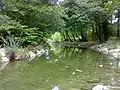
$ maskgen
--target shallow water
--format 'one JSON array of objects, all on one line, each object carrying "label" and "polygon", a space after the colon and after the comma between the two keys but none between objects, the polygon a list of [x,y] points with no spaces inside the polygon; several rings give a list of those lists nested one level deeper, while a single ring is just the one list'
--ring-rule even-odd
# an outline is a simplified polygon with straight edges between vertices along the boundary
[{"label": "shallow water", "polygon": [[52,86],[54,85],[58,85],[61,89],[62,90],[91,90],[92,87],[98,84],[102,84],[109,85],[113,86],[118,87],[120,86],[120,76],[119,78],[120,73],[119,64],[119,60],[111,57],[109,55],[105,55],[88,49],[84,49],[72,47],[61,47],[63,48],[52,49],[49,53],[49,58],[46,58],[45,55],[41,56],[41,57],[31,61],[32,62],[24,61],[18,61],[9,63],[4,69],[0,71],[0,90],[51,90]]}]

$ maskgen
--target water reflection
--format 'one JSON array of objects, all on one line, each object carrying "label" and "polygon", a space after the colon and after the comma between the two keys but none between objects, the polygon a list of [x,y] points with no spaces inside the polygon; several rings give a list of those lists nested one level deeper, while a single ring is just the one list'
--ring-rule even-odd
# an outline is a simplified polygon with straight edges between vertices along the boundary
[{"label": "water reflection", "polygon": [[[57,51],[61,49],[53,50],[52,49],[52,53],[53,53],[59,58],[66,59],[64,58],[69,58],[74,59],[77,55],[77,57],[81,57],[76,54],[81,54],[82,57],[82,53],[83,55],[86,50],[85,48],[81,48],[73,47],[63,47],[61,51]],[[74,57],[73,58],[73,56],[74,56]]]},{"label": "water reflection", "polygon": [[46,59],[47,59],[51,58],[49,56],[49,51],[47,50],[45,50],[45,54],[44,52]]},{"label": "water reflection", "polygon": [[6,63],[1,63],[0,66],[0,70],[4,69],[6,65],[8,65],[9,62],[4,62]]}]

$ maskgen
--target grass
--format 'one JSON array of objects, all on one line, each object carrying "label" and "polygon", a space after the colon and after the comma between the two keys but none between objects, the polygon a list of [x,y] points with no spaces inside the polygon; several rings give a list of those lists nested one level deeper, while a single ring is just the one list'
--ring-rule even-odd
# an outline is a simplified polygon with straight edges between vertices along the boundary
[{"label": "grass", "polygon": [[7,54],[7,58],[8,56],[11,61],[15,60],[15,53],[21,48],[21,44],[23,44],[19,41],[15,40],[15,39],[10,33],[7,37],[6,35],[6,39],[5,36],[4,38],[2,34],[0,37],[2,44],[3,42],[2,46],[6,49]]}]

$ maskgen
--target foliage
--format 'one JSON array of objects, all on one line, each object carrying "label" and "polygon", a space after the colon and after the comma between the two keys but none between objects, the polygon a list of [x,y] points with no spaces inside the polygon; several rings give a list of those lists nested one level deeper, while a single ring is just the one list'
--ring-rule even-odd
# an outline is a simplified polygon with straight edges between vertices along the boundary
[{"label": "foliage", "polygon": [[105,7],[106,11],[110,14],[114,12],[116,10],[120,8],[120,1],[118,0],[109,0],[108,3],[106,3]]},{"label": "foliage", "polygon": [[[85,36],[86,34],[86,28],[87,24],[89,21],[88,16],[86,14],[87,8],[85,4],[87,4],[83,1],[84,2],[79,2],[76,0],[72,1],[72,0],[68,1],[64,4],[65,11],[68,16],[68,17],[69,18],[65,19],[66,23],[66,28],[68,29],[66,29],[64,34],[66,35],[64,36],[66,40],[75,40],[77,39],[82,40],[86,40]],[[79,38],[82,37],[81,39]]]},{"label": "foliage", "polygon": [[[21,42],[23,42],[23,44],[31,44],[40,43],[40,40],[42,39],[38,39],[38,37],[42,34],[38,33],[37,29],[38,30],[37,28],[30,28],[24,25],[22,25],[18,22],[14,21],[16,20],[11,20],[8,16],[2,15],[0,15],[1,19],[0,32],[3,36],[3,38],[5,38],[9,37],[9,33],[12,33],[10,34],[15,36],[13,38]],[[2,20],[3,18],[4,20],[5,21]],[[0,42],[3,43],[5,42]],[[36,39],[37,38],[37,41]]]},{"label": "foliage", "polygon": [[18,41],[14,40],[13,36],[10,35],[5,38],[1,35],[0,38],[3,43],[4,48],[5,47],[14,48],[19,48],[21,43]]},{"label": "foliage", "polygon": [[52,37],[47,40],[48,43],[59,42],[63,41],[63,37],[62,36],[59,32],[56,32],[51,36]]},{"label": "foliage", "polygon": [[[66,28],[67,28],[63,33],[64,39],[68,41],[68,40],[71,41],[77,41],[75,40],[83,41],[87,41],[87,33],[88,35],[90,31],[91,33],[91,30],[89,30],[89,27],[92,27],[92,34],[93,33],[91,37],[96,39],[93,40],[100,40],[98,41],[102,42],[106,41],[108,37],[106,37],[108,33],[108,21],[107,17],[108,18],[107,14],[104,9],[103,7],[104,5],[103,1],[100,0],[98,3],[97,0],[68,0],[64,5],[65,11],[68,16],[68,19],[64,19],[66,22]],[[100,4],[103,3],[103,5]]]},{"label": "foliage", "polygon": [[[115,4],[117,8],[119,5],[119,0],[66,0],[64,3],[56,5],[51,5],[49,0],[4,0],[1,4],[1,5],[7,7],[0,11],[0,32],[5,38],[10,35],[7,33],[10,32],[14,37],[14,39],[24,43],[23,44],[23,45],[34,44],[38,44],[44,42],[49,38],[52,36],[53,38],[55,32],[59,32],[63,40],[63,37],[65,41],[86,41],[91,39],[88,39],[88,36],[92,38],[92,40],[96,40],[101,42],[105,42],[108,38],[110,34],[109,35],[110,27],[109,29],[110,24],[108,19],[109,15],[107,14],[112,10]],[[53,41],[57,41],[56,39],[52,39]],[[111,4],[112,2],[114,5]],[[57,39],[59,39],[58,36]]]},{"label": "foliage", "polygon": [[[112,16],[114,13],[116,19],[117,18],[118,19],[116,24],[117,24],[116,37],[119,38],[120,38],[120,22],[119,24],[120,20],[120,1],[118,0],[111,0],[106,4],[105,8],[109,15],[110,16]],[[110,19],[111,19],[111,18],[110,17]]]},{"label": "foliage", "polygon": [[7,31],[11,31],[11,35],[12,33],[15,37],[15,38],[20,40],[24,42],[24,44],[37,44],[45,41],[47,36],[48,37],[52,35],[51,34],[61,30],[64,28],[65,24],[64,19],[63,21],[62,17],[65,17],[64,12],[60,7],[56,7],[49,4],[48,0],[15,0],[8,0],[3,2],[4,5],[8,7],[3,11],[2,12],[5,16],[9,17],[8,22],[9,20],[10,24],[5,24],[5,26],[0,26],[2,31],[2,34],[5,30]]},{"label": "foliage", "polygon": [[[62,19],[61,18],[61,12],[59,8],[59,7],[48,6],[46,5],[40,5],[42,4],[35,5],[32,3],[27,4],[22,2],[17,2],[16,0],[16,3],[12,4],[10,4],[9,8],[6,13],[8,14],[6,15],[8,15],[14,19],[17,19],[15,20],[20,21],[21,24],[24,24],[28,26],[29,27],[33,27],[33,28],[35,27],[40,29],[38,30],[44,31],[48,31],[48,32],[53,30],[61,28],[63,25],[64,27],[64,23]],[[10,2],[12,2],[11,0]]]},{"label": "foliage", "polygon": [[7,53],[8,55],[10,60],[13,61],[11,60],[15,60],[15,54],[17,50],[21,47],[21,42],[17,41],[13,38],[13,35],[12,37],[10,33],[8,34],[10,35],[5,38],[1,35],[0,38],[3,43],[2,47],[3,46],[5,49],[6,47]]}]

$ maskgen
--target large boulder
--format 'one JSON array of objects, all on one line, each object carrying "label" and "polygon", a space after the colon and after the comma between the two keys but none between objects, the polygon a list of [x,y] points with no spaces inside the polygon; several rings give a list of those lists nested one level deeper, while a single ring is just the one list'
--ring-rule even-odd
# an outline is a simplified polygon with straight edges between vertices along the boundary
[{"label": "large boulder", "polygon": [[6,56],[6,50],[3,48],[1,48],[0,51],[0,63],[4,63],[9,61],[9,60]]},{"label": "large boulder", "polygon": [[110,89],[106,86],[101,85],[97,85],[93,87],[92,90],[108,90]]},{"label": "large boulder", "polygon": [[6,50],[3,48],[1,48],[0,51],[0,57],[5,57],[6,55],[5,56]]},{"label": "large boulder", "polygon": [[0,63],[10,62],[8,61],[10,60],[6,57],[1,57],[0,59]]}]

